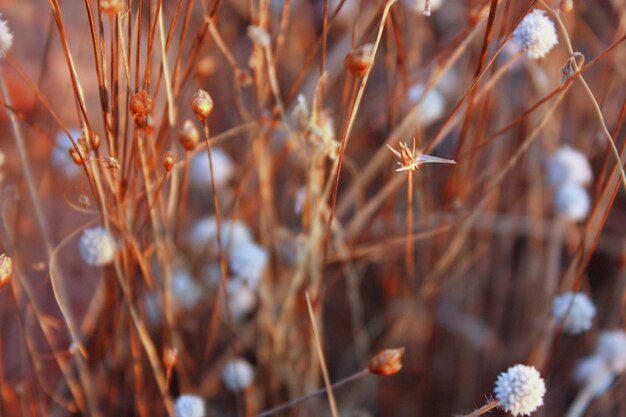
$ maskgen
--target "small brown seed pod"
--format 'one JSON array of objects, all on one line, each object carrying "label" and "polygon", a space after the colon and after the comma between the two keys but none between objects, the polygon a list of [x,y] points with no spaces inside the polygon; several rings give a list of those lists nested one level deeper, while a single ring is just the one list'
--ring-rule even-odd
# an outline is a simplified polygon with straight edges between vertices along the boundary
[{"label": "small brown seed pod", "polygon": [[393,375],[399,372],[402,367],[402,360],[405,350],[404,346],[403,348],[391,349],[386,349],[379,352],[370,359],[368,367],[370,372],[378,375],[387,376]]},{"label": "small brown seed pod", "polygon": [[210,96],[206,91],[200,89],[192,96],[192,109],[198,120],[203,121],[207,119],[213,108],[213,102]]},{"label": "small brown seed pod", "polygon": [[176,163],[178,158],[177,154],[171,151],[167,151],[164,156],[162,162],[165,169],[168,172],[172,170]]},{"label": "small brown seed pod", "polygon": [[86,161],[88,153],[87,149],[85,145],[85,141],[79,139],[76,144],[76,146],[69,147],[69,153],[73,160],[76,165],[81,166]]},{"label": "small brown seed pod", "polygon": [[179,134],[179,140],[181,144],[186,151],[191,151],[196,147],[200,140],[200,133],[191,120],[186,120],[183,125],[181,130]]},{"label": "small brown seed pod", "polygon": [[136,119],[144,117],[150,114],[152,110],[152,101],[150,97],[146,91],[142,90],[133,95],[130,100],[129,105],[133,118]]},{"label": "small brown seed pod", "polygon": [[99,7],[102,12],[110,16],[114,16],[126,10],[127,9],[126,0],[100,0]]},{"label": "small brown seed pod", "polygon": [[374,59],[374,44],[369,43],[360,46],[351,51],[346,56],[345,63],[347,70],[356,77],[361,78],[364,76],[373,63]]}]

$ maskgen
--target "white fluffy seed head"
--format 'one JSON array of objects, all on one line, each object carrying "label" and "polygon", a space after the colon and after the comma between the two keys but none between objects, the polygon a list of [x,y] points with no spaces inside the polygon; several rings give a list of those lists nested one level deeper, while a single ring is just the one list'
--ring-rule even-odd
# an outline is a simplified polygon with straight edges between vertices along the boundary
[{"label": "white fluffy seed head", "polygon": [[[70,148],[73,146],[72,143],[64,131],[59,131],[55,136],[55,145],[51,153],[52,164],[55,168],[63,173],[66,178],[74,178],[80,174],[83,169],[75,163],[69,153]],[[76,142],[84,134],[80,128],[69,128],[68,130],[73,140]]]},{"label": "white fluffy seed head", "polygon": [[196,281],[188,270],[181,267],[175,269],[171,279],[171,284],[170,288],[174,297],[176,307],[182,310],[192,310],[199,305],[204,296],[203,287]]},{"label": "white fluffy seed head", "polygon": [[257,300],[256,293],[246,285],[240,279],[231,279],[228,283],[228,305],[233,319],[237,320],[241,320],[250,314],[256,306]]},{"label": "white fluffy seed head", "polygon": [[608,368],[614,373],[619,374],[626,371],[626,332],[622,330],[614,330],[610,331],[603,331],[598,338],[595,355],[603,359],[606,363]]},{"label": "white fluffy seed head", "polygon": [[254,379],[254,369],[251,364],[245,360],[240,358],[236,358],[228,362],[225,367],[222,374],[222,378],[225,385],[230,391],[235,392],[244,390],[251,385]]},{"label": "white fluffy seed head", "polygon": [[587,217],[590,207],[590,198],[586,190],[581,185],[574,183],[566,183],[557,188],[554,198],[555,211],[561,216],[571,221],[576,222],[582,221]]},{"label": "white fluffy seed head", "polygon": [[244,242],[237,245],[233,245],[229,257],[229,265],[235,278],[240,280],[246,284],[249,288],[254,289],[257,287],[263,275],[268,259],[267,253],[264,249],[253,242]]},{"label": "white fluffy seed head", "polygon": [[174,408],[176,417],[205,417],[205,404],[203,399],[198,396],[194,395],[185,394],[178,397],[175,403]]},{"label": "white fluffy seed head", "polygon": [[[210,166],[207,149],[195,155],[190,162],[189,171],[189,177],[191,186],[195,188],[204,189],[208,189],[212,186]],[[213,146],[211,154],[213,163],[213,169],[215,176],[215,183],[216,187],[224,186],[233,177],[235,170],[235,166],[229,155],[221,149]]]},{"label": "white fluffy seed head", "polygon": [[113,261],[116,250],[116,245],[115,241],[107,231],[102,227],[97,227],[93,228],[89,228],[84,230],[79,241],[78,247],[80,255],[87,264],[95,266],[100,266],[108,264]]},{"label": "white fluffy seed head", "polygon": [[[417,112],[417,119],[415,122],[419,127],[423,128],[427,127],[442,117],[445,110],[445,99],[441,93],[434,89],[432,89],[427,94],[419,106],[419,112]],[[411,107],[421,99],[425,91],[425,87],[419,83],[409,88],[407,95],[407,99],[408,103]]]},{"label": "white fluffy seed head", "polygon": [[513,38],[518,45],[525,51],[530,58],[534,59],[538,59],[543,57],[558,43],[558,39],[554,23],[546,16],[544,11],[538,9],[534,9],[526,16],[515,30],[513,34]]},{"label": "white fluffy seed head", "polygon": [[593,303],[585,293],[576,293],[568,292],[558,296],[553,300],[552,309],[553,316],[557,323],[563,326],[565,332],[573,335],[581,333],[591,328],[593,319],[596,313],[596,309]]},{"label": "white fluffy seed head", "polygon": [[615,374],[609,369],[606,362],[600,357],[595,354],[580,361],[575,370],[574,377],[576,381],[590,391],[596,397],[601,395],[608,390],[615,378]]},{"label": "white fluffy seed head", "polygon": [[533,366],[517,365],[510,368],[498,376],[494,392],[502,408],[515,416],[522,415],[529,415],[534,412],[537,408],[543,405],[543,398],[546,391],[545,384],[538,371]]},{"label": "white fluffy seed head", "polygon": [[[203,254],[207,251],[217,253],[217,219],[213,216],[208,216],[199,220],[192,226],[189,237],[190,245],[194,253],[199,254]],[[239,221],[222,220],[221,235],[222,244],[224,249],[228,250],[241,244],[252,241],[252,234],[248,227],[243,222]]]},{"label": "white fluffy seed head", "polygon": [[549,181],[552,186],[556,187],[566,183],[576,183],[582,185],[587,185],[592,181],[593,175],[591,167],[587,158],[583,153],[568,146],[562,146],[547,159],[547,168]]},{"label": "white fluffy seed head", "polygon": [[13,41],[13,35],[10,30],[8,24],[6,20],[2,19],[2,15],[0,13],[0,58],[2,58],[6,55],[6,51],[10,49],[12,45]]}]

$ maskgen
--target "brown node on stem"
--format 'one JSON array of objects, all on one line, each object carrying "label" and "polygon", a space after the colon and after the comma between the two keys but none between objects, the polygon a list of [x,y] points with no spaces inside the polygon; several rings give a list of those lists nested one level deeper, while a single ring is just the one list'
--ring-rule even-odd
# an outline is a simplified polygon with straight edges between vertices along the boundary
[{"label": "brown node on stem", "polygon": [[190,151],[194,149],[200,141],[200,134],[198,130],[192,121],[188,119],[185,121],[179,134],[179,141],[183,147],[186,151]]},{"label": "brown node on stem", "polygon": [[207,119],[213,109],[213,101],[210,96],[205,90],[199,89],[194,94],[192,98],[192,109],[194,113],[198,120],[203,121]]},{"label": "brown node on stem", "polygon": [[133,95],[130,100],[129,105],[133,118],[137,120],[137,119],[142,118],[147,116],[151,113],[152,109],[152,101],[149,95],[145,90],[141,90]]},{"label": "brown node on stem", "polygon": [[12,275],[12,261],[10,257],[3,253],[4,254],[0,254],[0,288],[4,287],[9,281]]},{"label": "brown node on stem", "polygon": [[360,46],[354,49],[347,54],[345,60],[345,64],[348,71],[354,76],[361,79],[366,73],[373,63],[374,59],[374,44],[369,43]]},{"label": "brown node on stem", "polygon": [[386,349],[379,352],[369,360],[368,368],[371,373],[384,376],[390,376],[399,372],[402,367],[402,360],[405,350],[404,346],[403,348],[390,349]]}]

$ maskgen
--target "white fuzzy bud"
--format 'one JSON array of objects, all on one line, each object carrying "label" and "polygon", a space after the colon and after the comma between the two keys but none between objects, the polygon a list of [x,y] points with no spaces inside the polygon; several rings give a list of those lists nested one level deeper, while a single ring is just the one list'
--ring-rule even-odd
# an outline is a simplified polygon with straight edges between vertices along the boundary
[{"label": "white fuzzy bud", "polygon": [[[417,115],[416,123],[419,127],[423,128],[427,127],[442,117],[445,110],[445,97],[435,89],[431,89],[421,103]],[[407,92],[407,104],[411,106],[417,103],[423,96],[425,89],[424,85],[418,84],[409,88]]]},{"label": "white fuzzy bud", "polygon": [[593,175],[591,167],[585,154],[568,146],[562,146],[548,158],[547,163],[548,178],[552,186],[556,187],[566,183],[574,183],[582,185],[587,185],[592,181]]},{"label": "white fuzzy bud", "polygon": [[546,391],[545,384],[538,371],[533,366],[517,365],[510,368],[498,376],[494,392],[502,408],[515,416],[522,415],[530,415],[538,408],[543,405],[543,398]]},{"label": "white fuzzy bud", "polygon": [[555,210],[558,214],[571,221],[576,222],[584,220],[587,216],[590,209],[590,198],[586,190],[581,185],[574,183],[567,183],[558,187],[555,194],[554,199]]},{"label": "white fuzzy bud", "polygon": [[604,331],[599,335],[595,354],[604,360],[611,371],[617,374],[619,374],[626,371],[626,332],[622,330],[613,330],[611,331]]},{"label": "white fuzzy bud", "polygon": [[526,15],[513,34],[513,38],[518,45],[525,51],[530,58],[534,59],[538,59],[543,57],[558,43],[558,39],[554,23],[546,16],[544,11],[537,9],[533,9],[530,13]]},{"label": "white fuzzy bud", "polygon": [[[192,227],[189,237],[190,245],[193,251],[197,254],[202,254],[207,250],[216,254],[218,249],[217,240],[217,219],[213,216],[207,216],[197,221]],[[243,243],[252,241],[252,235],[249,229],[243,222],[237,221],[222,220],[221,235],[221,239],[223,247],[226,251]]]},{"label": "white fuzzy bud", "polygon": [[575,293],[569,292],[556,297],[555,298],[552,305],[552,312],[553,316],[557,322],[562,325],[565,332],[573,335],[581,333],[590,329],[592,325],[592,321],[596,313],[596,309],[593,303],[585,293]]},{"label": "white fuzzy bud", "polygon": [[203,399],[198,396],[194,395],[185,394],[178,397],[174,405],[175,417],[205,417],[205,404]]},{"label": "white fuzzy bud", "polygon": [[0,58],[2,58],[6,55],[6,51],[10,49],[12,45],[13,41],[13,35],[10,30],[8,24],[6,20],[2,19],[2,15],[0,13]]},{"label": "white fuzzy bud", "polygon": [[223,371],[222,378],[224,383],[229,390],[233,392],[236,392],[244,390],[253,383],[255,373],[251,364],[249,364],[246,360],[239,358],[228,361]]},{"label": "white fuzzy bud", "polygon": [[174,297],[175,304],[179,309],[192,310],[198,306],[204,297],[203,287],[197,282],[187,269],[181,268],[180,267],[175,269],[171,279],[170,289]]},{"label": "white fuzzy bud", "polygon": [[[195,155],[190,162],[189,171],[189,177],[191,186],[195,188],[204,189],[208,189],[212,186],[210,165],[207,150],[206,150]],[[235,170],[235,166],[229,155],[224,151],[217,147],[212,147],[211,153],[213,164],[213,169],[215,176],[215,186],[218,188],[225,185],[233,177]]]},{"label": "white fuzzy bud", "polygon": [[102,227],[98,227],[94,228],[89,228],[84,230],[79,241],[78,248],[80,255],[87,264],[95,266],[100,266],[108,264],[113,261],[116,251],[116,245],[115,241],[107,231]]},{"label": "white fuzzy bud", "polygon": [[241,280],[252,289],[256,288],[264,272],[268,260],[268,256],[265,250],[261,247],[252,242],[245,242],[232,247],[229,258],[229,265],[235,277]]}]

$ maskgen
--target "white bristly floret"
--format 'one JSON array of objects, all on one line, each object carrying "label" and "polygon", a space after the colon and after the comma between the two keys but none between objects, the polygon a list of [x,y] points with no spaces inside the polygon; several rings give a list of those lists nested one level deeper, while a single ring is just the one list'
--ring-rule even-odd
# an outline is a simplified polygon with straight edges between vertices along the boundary
[{"label": "white bristly floret", "polygon": [[[208,152],[206,150],[195,155],[190,162],[189,171],[189,177],[191,186],[195,188],[208,189],[212,186],[210,166],[208,156]],[[221,149],[216,147],[212,147],[211,152],[213,164],[213,169],[215,176],[215,186],[219,188],[227,183],[233,177],[235,169],[235,165],[229,155]]]},{"label": "white bristly floret", "polygon": [[13,41],[13,35],[10,30],[8,24],[6,20],[2,19],[2,15],[0,13],[0,58],[2,58],[6,55],[6,51],[10,49],[12,45]]},{"label": "white bristly floret", "polygon": [[203,399],[198,396],[194,395],[185,394],[178,397],[175,403],[174,409],[176,417],[205,417],[205,404]]},{"label": "white bristly floret", "polygon": [[[423,128],[427,127],[442,117],[445,109],[445,97],[435,89],[431,89],[421,103],[419,107],[419,111],[415,114],[417,118],[415,122],[419,127]],[[424,86],[420,84],[416,84],[409,88],[407,95],[407,99],[408,103],[411,107],[421,99],[425,90]]]},{"label": "white bristly floret", "polygon": [[116,245],[115,241],[103,227],[96,227],[94,228],[89,228],[84,230],[79,241],[78,247],[80,255],[87,264],[95,266],[100,266],[108,264],[113,261],[116,250]]},{"label": "white bristly floret", "polygon": [[615,373],[619,374],[626,371],[626,333],[622,330],[613,330],[611,331],[604,331],[599,335],[595,354],[606,362],[609,369]]},{"label": "white bristly floret", "polygon": [[592,325],[592,321],[596,313],[596,309],[593,303],[585,293],[576,293],[568,292],[558,296],[553,300],[552,309],[552,313],[557,323],[563,326],[565,332],[573,335],[581,333],[590,329]]},{"label": "white bristly floret", "polygon": [[513,38],[527,54],[531,59],[538,59],[543,57],[558,43],[558,39],[554,23],[546,16],[544,11],[538,9],[534,9],[526,16],[515,30],[513,34]]},{"label": "white bristly floret", "polygon": [[170,287],[175,300],[175,305],[182,310],[192,310],[197,307],[204,297],[203,288],[198,282],[196,282],[190,272],[184,268],[179,267],[175,269],[171,279],[171,285]]},{"label": "white bristly floret", "polygon": [[587,389],[594,396],[599,396],[605,393],[612,384],[615,378],[615,374],[607,367],[607,363],[600,357],[595,354],[580,361],[576,368],[574,375],[576,381]]},{"label": "white bristly floret", "polygon": [[240,279],[252,289],[256,288],[264,272],[268,260],[268,256],[265,250],[261,247],[252,242],[244,242],[244,243],[232,246],[229,258],[229,265],[235,278]]},{"label": "white bristly floret", "polygon": [[[70,148],[73,146],[72,143],[64,131],[59,131],[55,137],[55,146],[52,151],[51,157],[53,166],[58,170],[62,171],[65,177],[72,179],[82,172],[82,168],[75,164],[69,152]],[[69,128],[68,130],[74,141],[77,142],[79,138],[83,135],[82,130],[78,128]]]},{"label": "white bristly floret", "polygon": [[257,300],[256,293],[240,280],[236,279],[231,279],[228,283],[228,303],[231,314],[234,320],[241,320],[250,314],[256,306]]},{"label": "white bristly floret", "polygon": [[558,214],[571,221],[576,222],[584,220],[587,216],[590,208],[590,198],[586,190],[581,185],[574,183],[567,183],[558,187],[555,193],[554,200],[555,210]]},{"label": "white bristly floret", "polygon": [[593,175],[591,167],[585,154],[568,146],[562,146],[548,158],[547,163],[548,178],[552,186],[556,187],[566,183],[576,183],[582,185],[587,185],[592,181]]},{"label": "white bristly floret", "polygon": [[[199,220],[192,226],[189,237],[190,245],[193,251],[198,254],[202,254],[207,250],[217,253],[217,221],[215,216],[208,216]],[[223,249],[228,250],[240,244],[252,241],[252,235],[248,227],[242,222],[238,221],[222,220],[221,235]]]},{"label": "white bristly floret", "polygon": [[253,367],[245,359],[237,358],[229,361],[226,365],[223,371],[222,376],[223,382],[230,391],[236,392],[244,390],[251,385],[254,379],[254,375],[255,373]]},{"label": "white bristly floret", "polygon": [[494,392],[502,408],[515,416],[522,415],[529,415],[534,412],[537,408],[543,405],[543,398],[546,391],[545,384],[538,371],[533,366],[517,365],[510,368],[498,376]]}]

